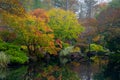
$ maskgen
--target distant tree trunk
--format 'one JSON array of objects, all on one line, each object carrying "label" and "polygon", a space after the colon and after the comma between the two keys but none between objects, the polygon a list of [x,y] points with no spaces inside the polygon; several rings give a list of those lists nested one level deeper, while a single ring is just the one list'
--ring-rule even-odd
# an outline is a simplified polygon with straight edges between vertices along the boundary
[{"label": "distant tree trunk", "polygon": [[92,18],[94,16],[92,14],[94,5],[98,2],[95,0],[85,0],[86,8],[87,9],[86,18]]},{"label": "distant tree trunk", "polygon": [[68,10],[68,1],[70,0],[66,0],[66,10]]}]

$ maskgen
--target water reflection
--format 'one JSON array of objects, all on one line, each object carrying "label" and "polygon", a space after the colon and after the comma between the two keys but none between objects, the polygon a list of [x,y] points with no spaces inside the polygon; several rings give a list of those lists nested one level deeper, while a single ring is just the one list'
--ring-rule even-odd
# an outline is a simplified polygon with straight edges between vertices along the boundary
[{"label": "water reflection", "polygon": [[18,68],[11,69],[13,68],[5,69],[0,69],[0,80],[22,80],[23,79],[25,74],[26,74],[26,71],[27,67],[23,67],[25,66]]},{"label": "water reflection", "polygon": [[0,69],[0,80],[3,79],[1,80],[5,79],[7,74],[6,69]]},{"label": "water reflection", "polygon": [[19,67],[15,68],[1,69],[0,70],[0,80],[80,80],[80,77],[79,79],[78,74],[69,69],[67,66],[61,67],[60,67],[56,65],[53,66],[49,65],[47,67],[40,65],[30,64],[32,65]]},{"label": "water reflection", "polygon": [[94,80],[94,75],[100,71],[100,69],[99,65],[91,63],[87,62],[89,63],[83,63],[78,66],[76,66],[72,65],[71,68],[73,70],[78,73],[80,78],[82,79],[80,80]]},{"label": "water reflection", "polygon": [[0,69],[0,80],[108,80],[106,79],[105,79],[103,73],[100,73],[102,68],[101,67],[100,68],[98,64],[90,63],[71,63],[63,67],[60,67],[56,65],[48,65],[46,68],[45,65],[35,64],[31,64],[28,66],[17,67],[5,69]]}]

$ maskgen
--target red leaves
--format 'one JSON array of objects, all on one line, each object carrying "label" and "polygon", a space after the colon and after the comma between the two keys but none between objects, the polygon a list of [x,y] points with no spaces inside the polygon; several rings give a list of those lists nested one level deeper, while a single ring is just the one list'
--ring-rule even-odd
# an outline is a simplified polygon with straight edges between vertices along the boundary
[{"label": "red leaves", "polygon": [[50,27],[44,26],[45,33],[46,32],[53,32],[53,31]]},{"label": "red leaves", "polygon": [[109,8],[105,10],[100,13],[99,18],[98,16],[99,25],[104,25],[112,23],[110,24],[112,24],[119,21],[120,17],[120,8],[116,9],[117,8]]},{"label": "red leaves", "polygon": [[85,19],[85,21],[83,23],[84,26],[96,26],[98,22],[97,21],[95,18],[87,18],[89,19]]},{"label": "red leaves", "polygon": [[58,40],[57,38],[56,43],[60,48],[62,48],[62,41],[59,39]]},{"label": "red leaves", "polygon": [[41,9],[36,9],[32,12],[30,13],[33,15],[37,17],[35,18],[38,18],[43,21],[45,21],[46,24],[49,20],[49,18],[45,10]]}]

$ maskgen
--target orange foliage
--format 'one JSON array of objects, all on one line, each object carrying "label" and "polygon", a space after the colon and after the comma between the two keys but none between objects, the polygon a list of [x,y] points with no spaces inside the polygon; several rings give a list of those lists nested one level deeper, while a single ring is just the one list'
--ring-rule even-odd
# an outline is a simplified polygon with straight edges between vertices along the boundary
[{"label": "orange foliage", "polygon": [[97,24],[98,23],[96,19],[94,18],[87,18],[89,19],[85,19],[85,21],[83,23],[84,26],[91,26],[95,27]]},{"label": "orange foliage", "polygon": [[53,76],[48,76],[47,79],[50,80],[55,80],[57,79]]},{"label": "orange foliage", "polygon": [[[35,10],[29,14],[25,14],[25,17],[19,17],[19,16],[7,13],[4,14],[3,21],[12,29],[19,35],[18,39],[22,41],[21,42],[20,44],[22,44],[26,46],[27,46],[29,54],[38,54],[38,52],[39,50],[39,53],[46,52],[50,52],[48,53],[57,55],[57,52],[59,49],[55,47],[54,37],[53,30],[49,27],[47,23],[49,19],[48,15],[47,14],[44,10],[40,9],[36,9],[38,10]],[[43,48],[45,49],[41,52],[39,48]]]},{"label": "orange foliage", "polygon": [[62,48],[62,41],[59,39],[58,40],[57,38],[56,43],[60,48]]},{"label": "orange foliage", "polygon": [[40,19],[40,20],[45,22],[46,23],[49,21],[49,17],[45,10],[41,9],[36,9],[30,13],[35,16],[37,16],[35,17]]},{"label": "orange foliage", "polygon": [[57,53],[60,49],[61,48],[56,48],[55,45],[53,38],[54,40],[54,34],[52,33],[53,31],[47,24],[48,20],[49,22],[49,17],[46,12],[45,10],[41,9],[36,9],[32,12],[30,13],[34,16],[35,16],[38,21],[41,22],[40,25],[40,30],[43,30],[40,32],[38,28],[38,32],[37,30],[36,35],[39,35],[39,38],[41,35],[41,39],[40,37],[41,40],[42,38],[41,43],[43,39],[44,40],[48,46],[46,46],[44,47],[44,51],[46,51],[50,53],[51,54],[57,55]]},{"label": "orange foliage", "polygon": [[93,38],[94,43],[95,42],[96,42],[100,40],[100,35],[96,36]]},{"label": "orange foliage", "polygon": [[53,31],[50,27],[44,26],[44,31],[47,32],[53,32]]},{"label": "orange foliage", "polygon": [[[98,19],[99,23],[98,24],[103,26],[115,24],[115,23],[119,21],[120,15],[120,8],[114,9],[116,8],[107,8],[107,9],[103,11],[99,14]],[[111,23],[112,24],[110,24],[110,23]]]}]

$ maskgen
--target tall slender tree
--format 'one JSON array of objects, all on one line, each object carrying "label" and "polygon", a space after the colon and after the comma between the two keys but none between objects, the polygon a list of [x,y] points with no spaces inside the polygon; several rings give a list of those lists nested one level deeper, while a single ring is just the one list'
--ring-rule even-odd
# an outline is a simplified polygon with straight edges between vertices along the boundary
[{"label": "tall slender tree", "polygon": [[96,0],[84,0],[84,1],[86,5],[86,9],[87,11],[86,16],[87,18],[91,18],[92,16],[93,7],[94,7],[97,2]]},{"label": "tall slender tree", "polygon": [[51,0],[53,4],[54,7],[56,7],[66,10],[70,10],[74,12],[75,12],[77,8],[78,0]]}]

